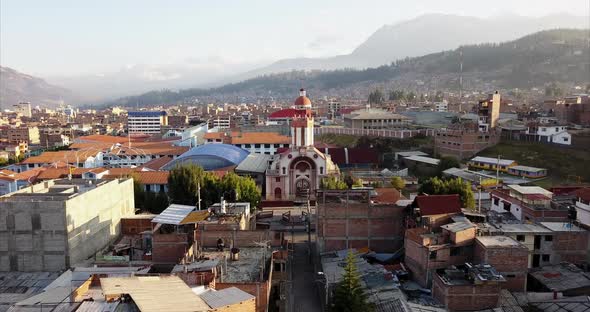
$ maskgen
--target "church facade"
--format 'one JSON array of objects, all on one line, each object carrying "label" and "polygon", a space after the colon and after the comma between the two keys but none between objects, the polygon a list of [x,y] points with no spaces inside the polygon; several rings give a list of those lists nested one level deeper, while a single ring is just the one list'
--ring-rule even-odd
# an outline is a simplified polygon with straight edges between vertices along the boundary
[{"label": "church facade", "polygon": [[290,124],[290,131],[291,141],[290,148],[279,154],[274,155],[273,159],[266,173],[266,199],[271,200],[288,200],[306,196],[313,193],[319,188],[322,178],[332,175],[340,175],[339,169],[332,161],[329,155],[324,154],[314,147],[314,120],[311,103],[304,90],[300,89],[300,95],[295,101],[295,112]]}]

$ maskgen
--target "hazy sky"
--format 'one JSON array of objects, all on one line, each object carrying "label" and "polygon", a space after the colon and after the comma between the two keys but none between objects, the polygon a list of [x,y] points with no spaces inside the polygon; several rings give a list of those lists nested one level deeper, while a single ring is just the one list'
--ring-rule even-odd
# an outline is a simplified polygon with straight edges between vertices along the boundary
[{"label": "hazy sky", "polygon": [[512,14],[531,16],[540,16],[562,12],[578,15],[589,15],[589,0],[499,0],[491,1],[469,0],[303,0],[297,1],[267,0],[221,1],[139,0],[111,0],[89,1],[61,0],[0,0],[0,64],[28,73],[41,76],[110,72],[132,64],[173,64],[215,62],[224,64],[247,63],[261,63],[291,57],[314,57],[348,53],[380,27],[428,13],[445,13],[484,17]]}]

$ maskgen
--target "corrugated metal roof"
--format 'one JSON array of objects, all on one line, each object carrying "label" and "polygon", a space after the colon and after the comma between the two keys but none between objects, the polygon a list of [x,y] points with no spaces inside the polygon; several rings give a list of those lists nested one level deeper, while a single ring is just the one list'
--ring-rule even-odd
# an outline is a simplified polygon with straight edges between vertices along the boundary
[{"label": "corrugated metal roof", "polygon": [[493,165],[500,164],[500,166],[507,166],[512,164],[516,161],[507,159],[501,159],[486,157],[477,156],[470,160],[473,162],[477,162],[489,164]]},{"label": "corrugated metal roof", "polygon": [[154,223],[180,225],[185,218],[193,211],[195,210],[195,206],[172,204],[161,213],[152,220],[152,223]]},{"label": "corrugated metal roof", "polygon": [[119,303],[118,301],[112,302],[106,302],[88,301],[84,301],[78,308],[75,312],[110,312],[119,311],[118,309]]},{"label": "corrugated metal roof", "polygon": [[235,287],[232,287],[217,291],[212,291],[206,292],[200,295],[201,299],[203,299],[211,308],[215,309],[235,304],[249,300],[254,299],[255,297]]},{"label": "corrugated metal roof", "polygon": [[269,162],[272,156],[264,154],[250,154],[236,167],[236,171],[263,173],[265,172],[268,166],[268,162]]}]

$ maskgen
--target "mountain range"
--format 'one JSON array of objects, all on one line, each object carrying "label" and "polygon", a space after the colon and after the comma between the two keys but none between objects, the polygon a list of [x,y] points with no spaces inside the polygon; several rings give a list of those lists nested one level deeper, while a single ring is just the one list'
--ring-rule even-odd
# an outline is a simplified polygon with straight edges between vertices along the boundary
[{"label": "mountain range", "polygon": [[[26,89],[17,87],[3,93],[3,97],[10,101],[27,98],[32,101],[54,99],[56,94],[69,98],[76,98],[78,103],[100,103],[132,94],[138,94],[152,90],[219,87],[231,83],[236,83],[264,75],[296,71],[359,69],[372,68],[389,64],[395,61],[455,49],[461,45],[509,41],[541,30],[559,28],[590,28],[588,17],[557,14],[538,18],[509,15],[492,18],[479,18],[455,15],[429,14],[406,21],[381,27],[349,54],[325,58],[303,58],[285,59],[269,64],[239,64],[221,59],[191,59],[181,64],[149,65],[136,64],[123,67],[120,71],[75,77],[45,77],[46,82],[40,83],[37,89],[29,87],[30,95],[17,93]],[[61,87],[45,95],[39,91],[49,88],[42,83]],[[0,85],[0,91],[8,88],[4,85]]]},{"label": "mountain range", "polygon": [[566,14],[557,14],[538,18],[510,15],[488,19],[464,16],[437,14],[428,14],[397,24],[384,26],[371,35],[368,39],[357,47],[352,53],[328,58],[299,58],[280,60],[268,66],[251,71],[239,76],[241,78],[250,78],[264,74],[283,72],[294,70],[329,70],[347,68],[360,69],[388,64],[394,61],[410,57],[421,56],[446,50],[454,49],[462,45],[485,43],[495,43],[513,40],[538,31],[559,28],[589,28],[590,24],[588,17],[579,17]]},{"label": "mountain range", "polygon": [[366,96],[368,90],[378,86],[390,89],[392,87],[426,91],[439,90],[459,90],[459,62],[463,61],[464,86],[466,90],[483,90],[488,91],[494,88],[528,88],[554,82],[575,83],[585,86],[590,83],[590,40],[590,29],[558,29],[538,32],[509,42],[472,45],[466,45],[459,48],[401,60],[388,65],[360,70],[355,69],[296,71],[265,75],[220,87],[207,89],[192,89],[153,91],[137,96],[122,98],[110,104],[131,105],[138,102],[144,105],[183,102],[189,102],[200,97],[214,97],[220,99],[234,99],[238,96],[254,98],[282,97],[291,98],[303,81],[308,90],[315,96],[338,94],[348,94],[354,96]]},{"label": "mountain range", "polygon": [[76,101],[71,91],[64,88],[49,84],[45,80],[22,73],[10,68],[0,66],[0,109],[7,109],[12,108],[12,105],[21,102],[31,102],[34,106],[38,105],[54,107],[61,103],[65,102]]}]

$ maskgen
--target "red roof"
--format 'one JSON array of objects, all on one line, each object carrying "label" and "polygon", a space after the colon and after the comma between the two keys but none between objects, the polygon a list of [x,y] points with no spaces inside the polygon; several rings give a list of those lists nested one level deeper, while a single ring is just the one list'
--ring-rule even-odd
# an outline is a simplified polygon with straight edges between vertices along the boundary
[{"label": "red roof", "polygon": [[311,100],[307,97],[304,95],[297,97],[294,103],[297,106],[311,106]]},{"label": "red roof", "polygon": [[429,215],[433,215],[455,213],[460,213],[462,205],[458,194],[453,194],[451,195],[422,195],[416,197],[415,202],[420,209],[420,213],[422,216]]},{"label": "red roof", "polygon": [[302,110],[298,109],[288,108],[271,113],[268,118],[293,118],[299,116],[305,116],[306,114],[306,110]]},{"label": "red roof", "polygon": [[163,157],[156,158],[149,161],[144,164],[143,167],[153,170],[159,170],[165,165],[172,161],[172,158],[167,156],[163,156]]},{"label": "red roof", "polygon": [[576,191],[576,196],[584,200],[585,201],[590,201],[590,188],[584,188]]}]

